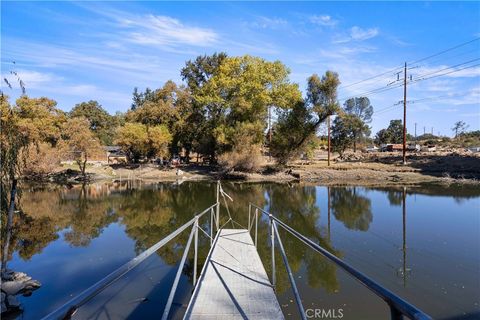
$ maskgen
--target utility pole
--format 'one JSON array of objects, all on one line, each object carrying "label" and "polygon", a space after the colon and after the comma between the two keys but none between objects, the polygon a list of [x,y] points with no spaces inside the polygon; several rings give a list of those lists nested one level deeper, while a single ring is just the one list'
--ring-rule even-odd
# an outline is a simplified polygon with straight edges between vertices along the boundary
[{"label": "utility pole", "polygon": [[423,134],[425,135],[426,133],[426,127],[424,126]]},{"label": "utility pole", "polygon": [[431,130],[431,135],[433,136],[434,127],[432,127]]},{"label": "utility pole", "polygon": [[328,151],[327,160],[327,165],[330,166],[330,151],[331,145],[330,128],[330,116],[331,118],[330,114],[327,119],[328,135],[328,142],[327,147]]},{"label": "utility pole", "polygon": [[417,123],[415,123],[415,141],[417,141]]},{"label": "utility pole", "polygon": [[406,108],[407,100],[406,102],[407,96],[407,86],[406,88],[407,82],[407,64],[405,61],[404,72],[404,97],[403,102],[404,106],[403,125],[403,163],[405,166],[406,162]]},{"label": "utility pole", "polygon": [[272,139],[272,135],[271,118],[271,106],[268,106],[268,119],[269,137],[269,161],[271,161],[271,153]]}]

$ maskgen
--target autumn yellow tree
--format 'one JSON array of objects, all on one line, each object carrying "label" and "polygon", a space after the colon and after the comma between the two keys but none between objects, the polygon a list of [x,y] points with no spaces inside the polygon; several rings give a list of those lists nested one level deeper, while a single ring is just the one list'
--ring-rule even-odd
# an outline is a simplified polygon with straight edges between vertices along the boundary
[{"label": "autumn yellow tree", "polygon": [[168,155],[169,145],[172,140],[172,136],[165,125],[148,126],[141,123],[126,123],[125,126],[121,127],[117,130],[117,137],[116,142],[128,156],[130,160],[137,162],[143,157],[164,157]]},{"label": "autumn yellow tree", "polygon": [[68,120],[63,127],[62,138],[60,145],[62,152],[66,157],[75,161],[78,165],[83,177],[86,178],[86,165],[89,158],[102,152],[102,148],[98,139],[90,129],[89,121],[85,118],[81,117],[76,117]]}]

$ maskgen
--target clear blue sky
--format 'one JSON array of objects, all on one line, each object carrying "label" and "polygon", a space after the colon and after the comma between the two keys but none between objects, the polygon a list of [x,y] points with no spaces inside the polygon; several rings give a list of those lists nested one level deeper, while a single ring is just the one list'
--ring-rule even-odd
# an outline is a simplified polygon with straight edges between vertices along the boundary
[{"label": "clear blue sky", "polygon": [[[14,68],[25,82],[29,96],[47,96],[56,100],[61,108],[68,111],[77,103],[88,100],[98,100],[108,112],[125,111],[130,107],[132,88],[158,88],[167,80],[181,81],[179,71],[186,61],[198,55],[224,51],[231,55],[251,54],[270,60],[280,60],[290,68],[292,81],[298,82],[303,90],[308,76],[314,73],[323,74],[327,69],[338,72],[343,85],[338,92],[340,99],[382,88],[397,79],[394,71],[354,86],[348,85],[428,56],[457,45],[480,37],[480,2],[304,2],[267,2],[263,3],[235,2],[34,2],[1,2],[1,57],[2,79]],[[407,127],[410,133],[414,133],[414,123],[418,124],[417,133],[429,132],[434,126],[434,133],[452,135],[450,128],[456,120],[464,120],[475,130],[480,129],[480,65],[480,40],[409,66],[409,74],[416,80],[468,67],[463,70],[421,81],[414,81],[409,87],[407,100],[415,101],[425,99],[408,105]],[[393,105],[403,99],[403,89],[399,87],[369,96],[376,112],[372,124],[374,133],[387,125],[390,119],[400,119],[403,113],[401,105]],[[2,81],[2,89],[14,98],[19,94],[19,89],[9,90]]]}]

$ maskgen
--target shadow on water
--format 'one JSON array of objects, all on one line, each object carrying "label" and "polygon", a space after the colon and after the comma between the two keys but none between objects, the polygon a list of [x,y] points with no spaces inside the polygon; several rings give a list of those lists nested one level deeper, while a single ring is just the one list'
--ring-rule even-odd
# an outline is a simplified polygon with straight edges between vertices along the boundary
[{"label": "shadow on water", "polygon": [[[51,311],[184,224],[215,201],[215,182],[164,183],[145,185],[128,182],[67,187],[47,185],[24,186],[19,213],[14,214],[6,260],[14,266],[26,271],[45,285],[31,297],[21,299],[25,310],[22,318],[35,319]],[[407,251],[410,250],[408,227],[408,196],[434,196],[454,200],[453,207],[480,196],[479,187],[440,186],[372,188],[354,187],[326,187],[264,183],[234,183],[224,182],[223,187],[235,200],[222,206],[222,222],[226,222],[229,213],[235,221],[244,226],[248,225],[248,203],[251,202],[273,213],[281,220],[336,255],[354,262],[356,257],[368,260],[359,242],[340,241],[344,237],[382,236],[387,240],[372,244],[377,250],[383,242],[396,240],[379,234],[375,224],[377,218],[383,221],[383,214],[376,209],[376,203],[387,200],[386,208],[400,214],[395,223],[384,222],[384,228],[391,227],[400,231],[399,243],[400,257],[394,256],[395,251],[381,251],[400,261],[400,267],[395,266],[396,277],[401,280],[399,284],[386,279],[401,292],[408,289],[407,280],[413,282],[421,280],[410,279],[410,270],[407,263]],[[186,230],[142,264],[89,303],[80,314],[81,318],[102,319],[141,319],[160,314],[164,306],[189,234]],[[314,304],[342,296],[349,301],[366,290],[351,286],[352,281],[334,265],[287,233],[279,230],[292,269],[307,302]],[[173,306],[173,318],[180,318],[185,310],[192,289],[193,267],[193,249],[190,250]],[[277,293],[286,314],[295,314],[288,277],[283,267],[280,252],[275,250]],[[268,275],[272,275],[268,220],[263,216],[258,223],[259,253]],[[207,237],[199,236],[199,271],[208,252],[210,241]],[[380,318],[356,305],[352,303],[352,312]],[[209,232],[210,220],[204,217],[200,222],[202,228]],[[372,263],[372,271],[384,272],[374,265],[376,261],[366,261]],[[2,248],[5,248],[5,230],[2,229]],[[53,285],[53,281],[64,282],[63,286]],[[477,311],[463,310],[477,316]],[[367,305],[373,308],[382,303],[377,303]],[[439,313],[438,318],[450,315]],[[415,294],[405,291],[412,298]]]}]

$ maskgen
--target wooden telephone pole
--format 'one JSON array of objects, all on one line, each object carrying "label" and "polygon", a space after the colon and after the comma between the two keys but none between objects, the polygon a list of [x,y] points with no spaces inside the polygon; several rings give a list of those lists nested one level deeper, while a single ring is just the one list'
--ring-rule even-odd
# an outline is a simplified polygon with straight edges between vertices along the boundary
[{"label": "wooden telephone pole", "polygon": [[268,106],[268,123],[269,145],[269,161],[271,161],[271,154],[272,138],[272,134],[271,117],[271,106]]},{"label": "wooden telephone pole", "polygon": [[407,100],[406,102],[407,90],[407,85],[406,87],[407,81],[407,64],[405,61],[404,72],[404,97],[403,102],[404,106],[403,125],[403,163],[405,166],[406,162],[406,108]]}]

